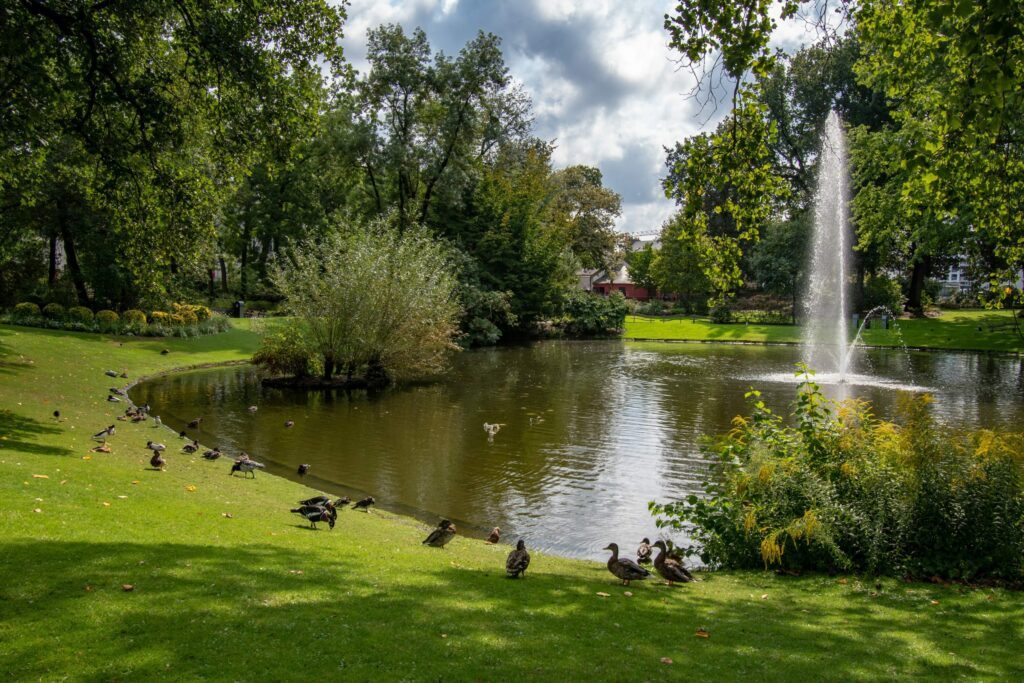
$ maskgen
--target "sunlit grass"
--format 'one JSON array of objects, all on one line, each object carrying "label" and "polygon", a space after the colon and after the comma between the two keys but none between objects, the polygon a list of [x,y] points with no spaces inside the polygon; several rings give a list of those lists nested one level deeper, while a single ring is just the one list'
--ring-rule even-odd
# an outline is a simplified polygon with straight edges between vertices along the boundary
[{"label": "sunlit grass", "polygon": [[[166,472],[149,471],[145,441],[158,432],[173,452],[178,439],[152,427],[119,422],[112,455],[90,454],[91,434],[113,421],[124,405],[105,402],[108,387],[124,382],[104,376],[104,369],[127,370],[132,378],[182,366],[246,359],[258,342],[246,328],[193,340],[121,340],[91,335],[0,326],[0,671],[9,679],[225,679],[430,680],[563,680],[588,674],[597,680],[732,679],[818,680],[880,679],[898,676],[1020,679],[1024,674],[1024,596],[1002,590],[976,590],[850,577],[782,577],[760,572],[713,574],[700,583],[670,589],[653,581],[620,588],[602,565],[535,554],[526,580],[504,579],[506,547],[458,537],[445,551],[419,545],[428,529],[414,520],[381,512],[342,512],[334,532],[312,531],[287,508],[313,492],[296,483],[258,473],[254,480],[228,476],[229,464],[170,452]],[[57,408],[65,419],[57,423],[50,414]]]}]

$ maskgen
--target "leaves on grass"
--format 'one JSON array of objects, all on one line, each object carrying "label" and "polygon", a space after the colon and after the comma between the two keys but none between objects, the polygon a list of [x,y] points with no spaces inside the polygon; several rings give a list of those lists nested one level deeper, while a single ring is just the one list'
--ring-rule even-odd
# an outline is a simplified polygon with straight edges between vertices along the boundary
[{"label": "leaves on grass", "polygon": [[292,569],[288,571],[290,574],[294,574],[299,575],[304,574],[303,570]]},{"label": "leaves on grass", "polygon": [[134,591],[135,587],[133,584],[122,584],[122,590],[125,592],[130,592]]},{"label": "leaves on grass", "polygon": [[606,592],[597,592],[596,595],[600,597],[610,597],[610,594]]},{"label": "leaves on grass", "polygon": [[938,605],[941,603],[937,600],[934,600],[934,599],[930,601],[930,604],[934,605]]},{"label": "leaves on grass", "polygon": [[696,629],[695,636],[707,639],[710,637],[710,633],[704,629]]},{"label": "leaves on grass", "polygon": [[33,474],[32,477],[38,479],[49,479],[49,476],[44,474]]},{"label": "leaves on grass", "polygon": [[760,597],[761,600],[767,600],[768,598],[768,594],[762,594]]},{"label": "leaves on grass", "polygon": [[624,594],[625,597],[632,597],[633,595],[633,593],[629,591],[625,591]]},{"label": "leaves on grass", "polygon": [[674,663],[672,659],[668,657],[662,657],[660,660],[661,663],[667,665],[671,665]]},{"label": "leaves on grass", "polygon": [[87,461],[92,459],[92,456],[90,455],[89,455],[82,456],[81,460],[85,460]]},{"label": "leaves on grass", "polygon": [[39,508],[35,508],[33,511],[33,512],[38,513],[42,513],[42,510]]},{"label": "leaves on grass", "polygon": [[841,578],[837,580],[837,583],[841,585],[847,585],[848,581],[846,578]]},{"label": "leaves on grass", "polygon": [[87,592],[92,592],[94,591],[94,587],[90,584],[86,584],[84,587],[84,591]]},{"label": "leaves on grass", "polygon": [[108,502],[105,501],[101,504],[105,507],[110,507],[111,504]]},{"label": "leaves on grass", "polygon": [[185,486],[186,491],[191,492],[195,492],[197,487],[194,485],[189,485]]},{"label": "leaves on grass", "polygon": [[233,518],[233,516],[232,514],[227,512],[223,512],[222,515],[223,517],[228,518]]}]

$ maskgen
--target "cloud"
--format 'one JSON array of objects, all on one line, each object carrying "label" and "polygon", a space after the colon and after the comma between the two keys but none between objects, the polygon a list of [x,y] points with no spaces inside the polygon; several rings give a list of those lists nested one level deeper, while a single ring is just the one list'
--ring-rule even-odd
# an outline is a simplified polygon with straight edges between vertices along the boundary
[{"label": "cloud", "polygon": [[[533,99],[536,119],[535,135],[556,142],[555,165],[586,164],[601,168],[607,185],[623,195],[623,214],[616,227],[624,231],[656,230],[673,211],[673,203],[662,196],[659,179],[664,175],[664,146],[714,126],[725,112],[724,106],[709,120],[698,116],[696,104],[684,96],[694,86],[691,74],[676,69],[662,25],[664,14],[673,10],[676,0],[635,0],[629,3],[600,0],[350,0],[344,45],[349,60],[362,72],[366,72],[366,31],[383,23],[399,23],[409,31],[418,26],[425,31],[433,49],[453,55],[480,30],[500,35],[505,59],[512,76],[523,84]],[[781,25],[773,43],[790,49],[813,40],[804,21],[795,19]]]}]

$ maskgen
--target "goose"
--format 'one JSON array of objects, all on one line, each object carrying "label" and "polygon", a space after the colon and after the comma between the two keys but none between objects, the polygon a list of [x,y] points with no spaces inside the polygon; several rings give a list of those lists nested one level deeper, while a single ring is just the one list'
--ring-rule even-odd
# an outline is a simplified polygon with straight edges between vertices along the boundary
[{"label": "goose", "polygon": [[203,419],[202,416],[194,419],[187,424],[187,428],[194,429],[198,429]]},{"label": "goose", "polygon": [[96,440],[104,440],[104,442],[107,437],[111,437],[115,435],[115,425],[112,424],[105,429],[93,435],[92,438]]},{"label": "goose", "polygon": [[305,476],[308,472],[310,468],[309,464],[300,464],[297,469],[297,474],[300,476]]},{"label": "goose", "polygon": [[154,441],[147,441],[147,448],[153,451],[164,451],[166,448],[165,444],[153,442]]},{"label": "goose", "polygon": [[160,451],[154,450],[150,462],[151,467],[155,469],[164,470],[166,463],[165,459],[161,456]]},{"label": "goose", "polygon": [[209,460],[215,460],[221,458],[221,452],[219,447],[215,447],[215,448],[205,451],[202,455],[203,458]]},{"label": "goose", "polygon": [[442,548],[453,539],[456,534],[456,526],[449,520],[443,519],[422,543],[424,545]]},{"label": "goose", "polygon": [[495,526],[488,537],[487,542],[491,544],[495,544],[499,542],[501,529]]},{"label": "goose", "polygon": [[254,470],[260,468],[264,468],[263,464],[246,458],[246,459],[236,461],[233,465],[229,474],[231,477],[237,471],[241,472],[245,474],[251,473],[254,479],[255,477]]},{"label": "goose", "polygon": [[530,555],[526,549],[524,540],[520,539],[517,543],[516,548],[509,553],[506,563],[506,567],[507,577],[515,579],[524,574],[530,563]]},{"label": "goose", "polygon": [[186,453],[191,454],[197,452],[199,449],[199,445],[197,440],[193,440],[192,442],[184,445],[181,450]]},{"label": "goose", "polygon": [[684,583],[694,581],[694,578],[681,562],[674,558],[669,556],[666,544],[660,540],[655,543],[653,547],[659,549],[659,553],[654,559],[654,568],[661,577],[665,579],[670,587],[675,582]]},{"label": "goose", "polygon": [[645,537],[642,540],[637,550],[637,562],[640,564],[647,564],[651,563],[651,556],[652,552],[649,539]]},{"label": "goose", "polygon": [[289,510],[293,513],[299,514],[305,518],[310,522],[313,529],[316,529],[316,522],[327,522],[332,531],[335,525],[336,514],[333,514],[326,508],[314,505],[303,505],[301,507]]},{"label": "goose", "polygon": [[375,499],[371,496],[362,499],[355,503],[352,507],[354,509],[364,509],[368,514],[369,510],[369,507],[375,504]]},{"label": "goose", "polygon": [[617,557],[619,550],[616,543],[611,543],[603,549],[610,550],[612,554],[607,563],[608,570],[618,578],[622,580],[622,585],[628,585],[631,580],[642,580],[650,576],[650,572],[629,559]]}]

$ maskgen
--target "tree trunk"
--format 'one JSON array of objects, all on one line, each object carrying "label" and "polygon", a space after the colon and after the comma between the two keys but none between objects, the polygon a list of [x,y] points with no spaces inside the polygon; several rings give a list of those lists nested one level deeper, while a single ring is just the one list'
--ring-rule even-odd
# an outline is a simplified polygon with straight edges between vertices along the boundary
[{"label": "tree trunk", "polygon": [[225,293],[228,289],[228,276],[226,264],[225,259],[220,255],[219,261],[221,276],[221,288]]},{"label": "tree trunk", "polygon": [[48,283],[51,288],[55,286],[57,281],[57,234],[51,234],[49,242],[49,266]]},{"label": "tree trunk", "polygon": [[240,294],[243,300],[246,298],[248,289],[248,266],[249,250],[251,233],[248,224],[243,225],[242,244],[240,258],[241,267],[240,276]]},{"label": "tree trunk", "polygon": [[215,297],[215,269],[212,268],[208,269],[209,285],[209,296],[211,300]]},{"label": "tree trunk", "polygon": [[80,304],[84,306],[89,306],[89,300],[88,291],[77,259],[77,255],[72,236],[66,226],[61,226],[61,234],[64,244],[68,270],[72,278]]},{"label": "tree trunk", "polygon": [[923,314],[923,309],[922,298],[925,280],[931,269],[931,262],[932,260],[930,256],[923,256],[914,262],[908,294],[908,300],[906,306],[906,310],[918,315]]},{"label": "tree trunk", "polygon": [[333,377],[334,373],[334,360],[331,358],[325,357],[323,361],[324,370],[323,371],[323,379],[329,381]]}]

